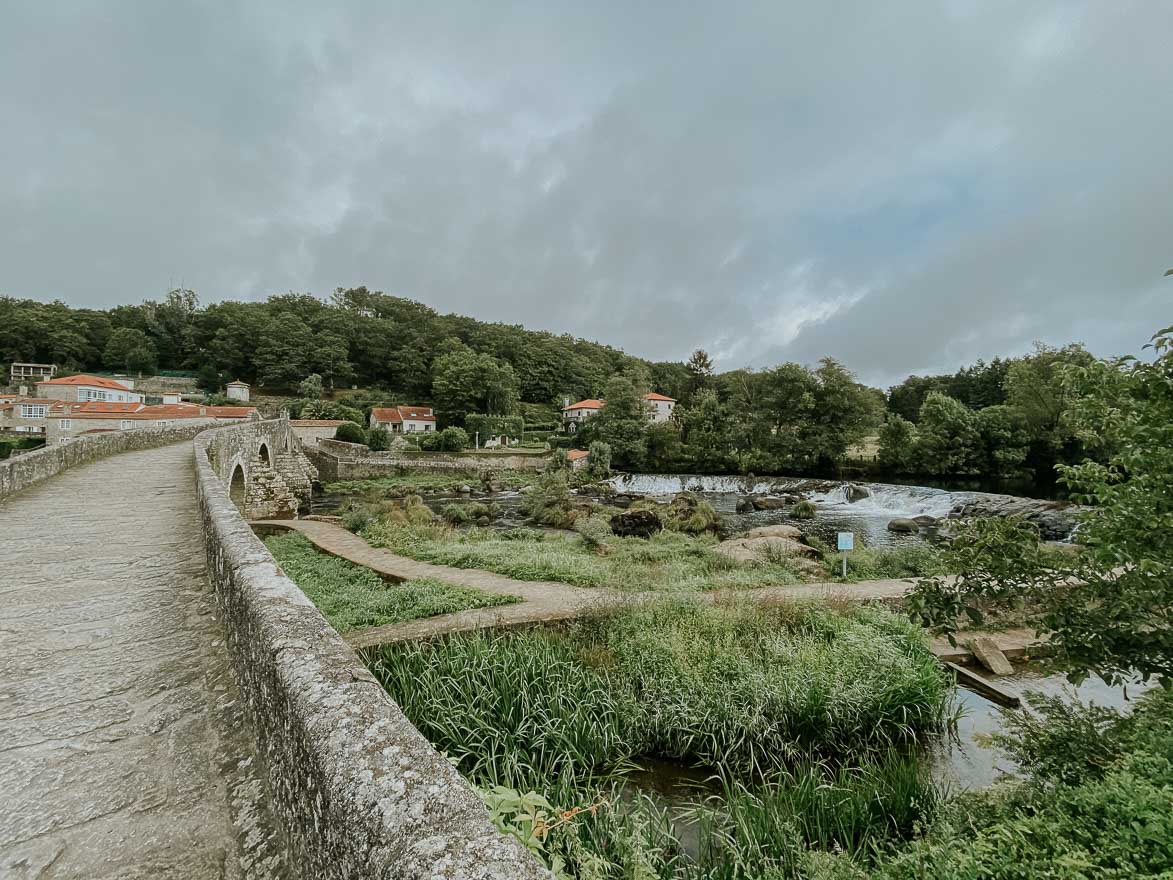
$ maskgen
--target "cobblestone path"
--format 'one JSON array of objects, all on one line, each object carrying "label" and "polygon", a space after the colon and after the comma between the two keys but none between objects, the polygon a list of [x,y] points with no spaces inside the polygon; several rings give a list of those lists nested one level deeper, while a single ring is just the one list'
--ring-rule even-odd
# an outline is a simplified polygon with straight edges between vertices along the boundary
[{"label": "cobblestone path", "polygon": [[164,448],[123,454],[69,470],[0,503],[0,878],[18,880],[145,878],[267,878],[284,876],[280,840],[271,830],[246,723],[242,718],[206,573],[190,442]]}]

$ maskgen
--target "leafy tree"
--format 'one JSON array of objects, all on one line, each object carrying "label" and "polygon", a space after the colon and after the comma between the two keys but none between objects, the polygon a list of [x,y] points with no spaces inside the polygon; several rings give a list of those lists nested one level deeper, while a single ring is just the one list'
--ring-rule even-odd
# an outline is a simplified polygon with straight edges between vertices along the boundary
[{"label": "leafy tree", "polygon": [[683,440],[688,460],[695,469],[706,472],[718,472],[726,470],[733,466],[733,442],[734,420],[729,408],[721,403],[716,393],[711,389],[702,389],[692,397],[690,405],[681,411],[679,417],[683,431]]},{"label": "leafy tree", "polygon": [[123,370],[130,373],[154,373],[157,367],[157,353],[154,345],[145,332],[130,328],[119,328],[110,334],[102,357],[108,369]]},{"label": "leafy tree", "polygon": [[462,425],[467,414],[479,412],[504,415],[514,411],[518,402],[518,389],[516,377],[511,367],[486,354],[479,354],[457,341],[447,352],[436,359],[434,367],[433,394],[437,414],[444,423]]},{"label": "leafy tree", "polygon": [[588,469],[591,476],[597,479],[603,479],[610,475],[612,453],[610,445],[602,441],[595,441],[589,446]]},{"label": "leafy tree", "polygon": [[363,428],[353,422],[347,421],[337,427],[334,439],[341,441],[360,444],[365,444],[367,440],[365,432]]},{"label": "leafy tree", "polygon": [[922,406],[918,427],[917,455],[923,474],[972,474],[979,473],[983,455],[983,445],[976,414],[959,402],[939,392],[930,392]]},{"label": "leafy tree", "polygon": [[213,394],[218,393],[223,384],[219,373],[213,364],[209,363],[205,363],[200,369],[197,381],[197,387],[209,394]]},{"label": "leafy tree", "polygon": [[647,452],[645,466],[654,472],[668,472],[678,470],[689,466],[685,457],[679,429],[677,425],[670,421],[650,424],[645,433]]},{"label": "leafy tree", "polygon": [[355,374],[349,360],[349,347],[346,339],[336,333],[323,331],[314,335],[312,355],[310,359],[313,367],[324,380],[326,385],[332,390],[337,382],[345,382]]},{"label": "leafy tree", "polygon": [[1024,469],[1029,445],[1029,437],[1023,417],[1017,409],[1006,405],[995,405],[979,410],[976,414],[978,432],[981,436],[984,458],[980,469],[982,473],[994,476],[1007,476],[1019,473]]},{"label": "leafy tree", "polygon": [[700,391],[708,386],[713,375],[713,363],[707,352],[703,349],[697,349],[690,357],[686,365],[689,376],[687,391],[689,402]]},{"label": "leafy tree", "polygon": [[605,407],[587,422],[591,431],[590,436],[606,443],[611,447],[613,461],[620,469],[631,470],[639,469],[644,463],[647,455],[646,435],[648,424],[647,402],[627,378],[618,375],[606,385]]},{"label": "leafy tree", "polygon": [[917,430],[915,425],[897,413],[890,413],[880,431],[878,456],[881,467],[890,472],[897,473],[914,473],[917,465]]},{"label": "leafy tree", "polygon": [[322,377],[316,373],[312,373],[300,382],[298,386],[298,392],[301,398],[313,400],[317,400],[321,399],[323,392],[323,386]]},{"label": "leafy tree", "polygon": [[1077,436],[1104,440],[1112,451],[1104,463],[1088,460],[1076,465],[1059,465],[1060,477],[1075,498],[1092,506],[1081,520],[1078,537],[1085,550],[1076,556],[1041,552],[1036,531],[1028,524],[1012,519],[977,520],[953,544],[954,563],[960,573],[955,583],[937,579],[921,582],[911,604],[926,622],[950,633],[961,611],[980,621],[983,607],[1021,606],[1038,610],[1032,622],[1047,638],[1077,680],[1093,670],[1110,681],[1121,681],[1134,671],[1173,682],[1173,540],[1173,496],[1168,487],[1173,484],[1173,327],[1152,337],[1153,360],[1126,359],[1069,364],[1062,372],[1062,393],[1073,404],[1064,416]]},{"label": "leafy tree", "polygon": [[[1072,396],[1075,390],[1066,383],[1064,378],[1069,367],[1088,367],[1095,359],[1079,344],[1056,349],[1036,342],[1034,353],[1011,363],[1008,369],[1006,384],[1008,403],[1021,414],[1031,441],[1030,453],[1036,472],[1050,471],[1059,460],[1069,462],[1081,459],[1084,450],[1076,441],[1074,426],[1067,417],[1074,402]],[[1098,438],[1087,438],[1096,446]]]},{"label": "leafy tree", "polygon": [[309,364],[314,335],[309,327],[292,312],[284,312],[275,317],[260,341],[250,341],[250,347],[255,344],[255,362],[258,380],[263,384],[283,386],[291,385],[310,372]]},{"label": "leafy tree", "polygon": [[888,410],[914,424],[919,420],[921,409],[928,395],[933,392],[946,393],[947,379],[941,376],[923,377],[914,375],[907,378],[900,385],[890,388],[888,394]]}]

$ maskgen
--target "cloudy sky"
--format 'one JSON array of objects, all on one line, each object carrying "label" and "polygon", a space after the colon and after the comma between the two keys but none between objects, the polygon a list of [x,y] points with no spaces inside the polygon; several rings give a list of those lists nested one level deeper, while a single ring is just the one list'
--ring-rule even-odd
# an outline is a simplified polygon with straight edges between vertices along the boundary
[{"label": "cloudy sky", "polygon": [[1027,349],[1032,341],[1082,341],[1103,355],[1133,350],[1173,317],[1173,202],[1173,2],[964,0],[881,3],[454,2],[0,1],[0,293],[99,306],[142,301],[182,282],[208,301],[362,285],[418,299],[438,309],[594,338],[652,358],[683,359],[696,347],[708,348],[724,368],[836,356],[873,383]]}]

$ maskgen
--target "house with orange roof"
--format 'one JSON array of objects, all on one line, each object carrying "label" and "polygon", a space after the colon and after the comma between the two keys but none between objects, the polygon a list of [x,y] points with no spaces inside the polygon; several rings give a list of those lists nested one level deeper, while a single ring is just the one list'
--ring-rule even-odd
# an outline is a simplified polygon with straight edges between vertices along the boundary
[{"label": "house with orange roof", "polygon": [[[119,431],[166,427],[190,420],[202,420],[209,424],[238,422],[257,417],[257,409],[251,406],[208,406],[190,403],[148,405],[132,402],[91,401],[79,404],[62,401],[52,401],[52,408],[43,421],[43,430],[47,444],[66,442],[79,435],[104,431]],[[49,400],[41,400],[41,404],[50,404]]]},{"label": "house with orange roof", "polygon": [[567,452],[567,460],[573,470],[577,470],[585,467],[588,463],[590,454],[588,450],[574,449],[569,449]]},{"label": "house with orange roof", "polygon": [[399,406],[397,407],[377,407],[372,409],[369,423],[371,428],[382,428],[392,433],[415,433],[436,431],[436,420],[431,407],[413,406]]},{"label": "house with orange roof", "polygon": [[[601,399],[588,399],[572,404],[566,399],[562,410],[565,429],[573,434],[585,420],[601,411],[605,405],[605,401]],[[661,394],[652,392],[643,396],[646,403],[649,421],[655,423],[666,422],[671,418],[677,400]]]},{"label": "house with orange roof", "polygon": [[36,394],[38,398],[62,400],[74,403],[84,403],[93,401],[112,402],[142,402],[143,395],[132,390],[133,380],[122,381],[97,376],[81,374],[72,376],[58,377],[41,381],[36,383]]}]

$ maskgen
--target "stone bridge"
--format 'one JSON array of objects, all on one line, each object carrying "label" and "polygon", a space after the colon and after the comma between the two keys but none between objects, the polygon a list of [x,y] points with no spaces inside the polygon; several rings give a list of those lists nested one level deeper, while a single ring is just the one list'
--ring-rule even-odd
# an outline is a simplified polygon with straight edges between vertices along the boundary
[{"label": "stone bridge", "polygon": [[347,878],[525,880],[550,876],[516,841],[495,831],[477,794],[412,726],[334,630],[277,565],[240,515],[291,519],[308,500],[313,473],[286,421],[274,420],[208,430],[202,425],[98,435],[0,462],[0,878]]}]

